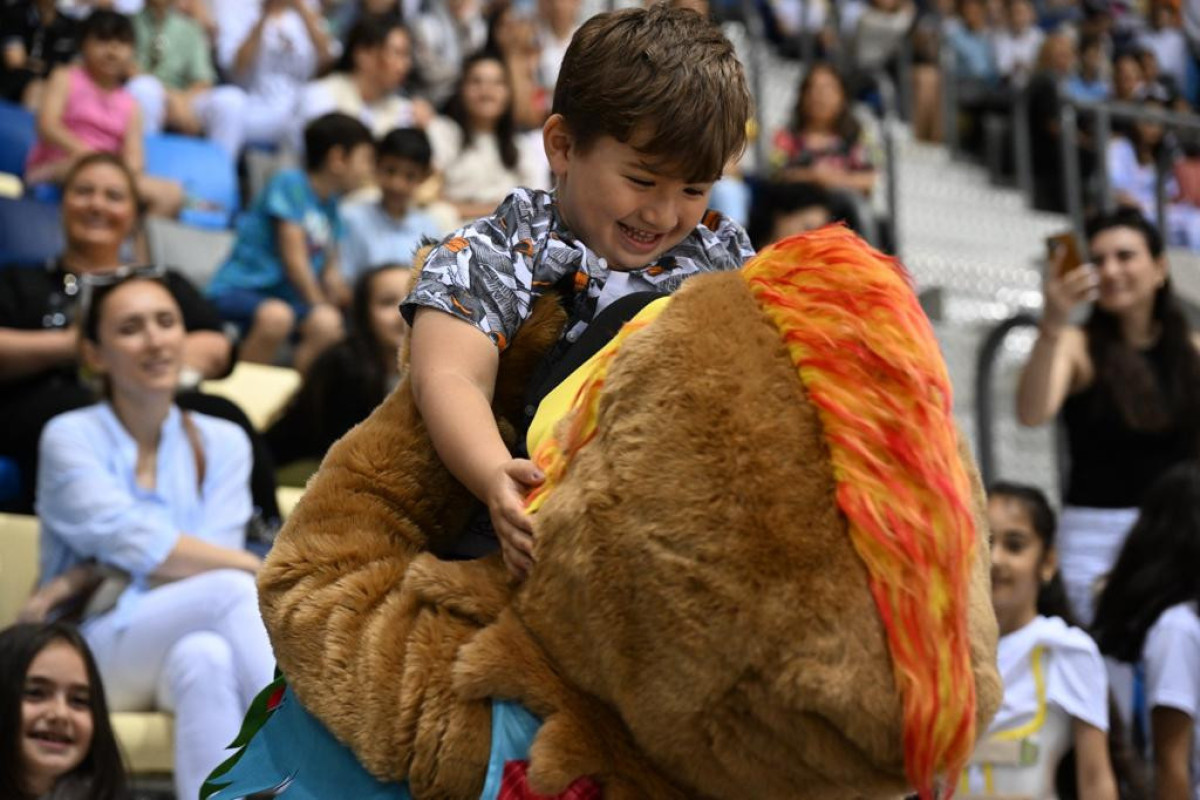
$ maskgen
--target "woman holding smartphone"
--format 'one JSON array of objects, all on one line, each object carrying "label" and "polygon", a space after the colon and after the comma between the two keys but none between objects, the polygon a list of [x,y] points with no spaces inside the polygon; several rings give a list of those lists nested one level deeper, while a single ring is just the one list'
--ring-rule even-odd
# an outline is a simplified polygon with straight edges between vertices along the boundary
[{"label": "woman holding smartphone", "polygon": [[[1044,286],[1044,308],[1037,341],[1020,378],[1016,411],[1022,425],[1037,426],[1059,416],[1066,429],[1071,463],[1060,528],[1061,571],[1075,615],[1088,625],[1092,620],[1098,580],[1111,569],[1147,488],[1171,467],[1200,453],[1200,343],[1173,295],[1160,232],[1137,211],[1125,209],[1093,219],[1087,231],[1090,262],[1071,269],[1067,248],[1059,248]],[[1091,314],[1081,327],[1068,324],[1073,309],[1092,302]]]}]

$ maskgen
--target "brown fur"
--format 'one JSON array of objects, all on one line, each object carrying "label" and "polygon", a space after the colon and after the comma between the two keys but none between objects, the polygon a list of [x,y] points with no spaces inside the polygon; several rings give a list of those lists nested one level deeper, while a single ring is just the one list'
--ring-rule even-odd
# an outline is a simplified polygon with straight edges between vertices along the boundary
[{"label": "brown fur", "polygon": [[[599,436],[576,455],[563,481],[536,517],[536,565],[527,583],[514,592],[498,559],[445,563],[422,551],[460,531],[472,501],[436,458],[406,384],[332,450],[285,528],[259,579],[262,608],[281,665],[303,703],[381,779],[408,780],[421,798],[478,798],[488,754],[490,698],[518,700],[546,721],[532,746],[530,778],[535,789],[553,794],[584,774],[600,780],[607,798],[886,798],[904,794],[900,712],[882,625],[834,498],[834,484],[821,426],[776,332],[734,273],[693,278],[652,326],[628,339],[612,365],[600,406]],[[984,536],[968,598],[980,731],[1000,702]],[[514,418],[530,370],[560,331],[562,313],[545,298],[502,358],[497,416]],[[983,531],[982,491],[975,479],[976,516]]]}]

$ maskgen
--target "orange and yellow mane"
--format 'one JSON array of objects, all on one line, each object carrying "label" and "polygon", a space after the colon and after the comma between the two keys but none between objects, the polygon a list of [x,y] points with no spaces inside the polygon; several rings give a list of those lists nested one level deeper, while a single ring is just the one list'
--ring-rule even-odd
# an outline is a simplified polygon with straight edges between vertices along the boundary
[{"label": "orange and yellow mane", "polygon": [[846,517],[852,542],[867,567],[872,591],[886,630],[897,684],[903,699],[907,777],[923,796],[930,796],[939,773],[949,788],[969,757],[974,739],[975,702],[966,623],[968,575],[976,550],[968,477],[959,456],[957,432],[952,419],[952,390],[934,335],[900,264],[869,248],[844,228],[828,227],[767,249],[743,269],[750,291],[778,327],[826,432],[837,488],[837,502]]},{"label": "orange and yellow mane", "polygon": [[[867,567],[871,590],[885,629],[903,706],[905,766],[909,780],[925,799],[932,797],[938,777],[949,792],[970,754],[975,736],[975,692],[968,645],[967,586],[976,544],[968,477],[959,456],[957,432],[951,414],[952,391],[936,341],[901,265],[870,248],[845,228],[833,226],[779,243],[763,251],[741,270],[750,292],[776,326],[821,421],[831,456],[838,505],[847,520],[851,542]],[[532,457],[548,478],[527,500],[533,511],[561,479],[573,455],[596,435],[598,402],[608,368],[624,340],[652,322],[653,314],[631,321],[594,360],[591,373],[575,395],[566,423],[540,443]]]}]

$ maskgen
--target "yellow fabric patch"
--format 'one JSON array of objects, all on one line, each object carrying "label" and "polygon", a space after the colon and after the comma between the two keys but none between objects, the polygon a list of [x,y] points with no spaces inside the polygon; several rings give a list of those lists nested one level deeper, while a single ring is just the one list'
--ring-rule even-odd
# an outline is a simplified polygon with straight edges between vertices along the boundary
[{"label": "yellow fabric patch", "polygon": [[526,510],[531,513],[535,512],[564,475],[571,456],[594,436],[598,399],[611,361],[626,339],[652,322],[665,308],[670,298],[665,296],[649,303],[635,317],[625,324],[614,338],[550,392],[539,405],[527,435],[527,448],[535,465],[546,475],[546,481],[526,498]]}]

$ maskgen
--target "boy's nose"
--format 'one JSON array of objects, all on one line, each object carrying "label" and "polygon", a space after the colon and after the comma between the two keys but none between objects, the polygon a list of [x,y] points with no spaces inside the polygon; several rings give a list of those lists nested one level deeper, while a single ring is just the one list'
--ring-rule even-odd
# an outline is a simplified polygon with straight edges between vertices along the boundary
[{"label": "boy's nose", "polygon": [[666,198],[661,198],[643,207],[641,216],[646,225],[656,233],[667,233],[675,227],[678,218],[673,200]]}]

